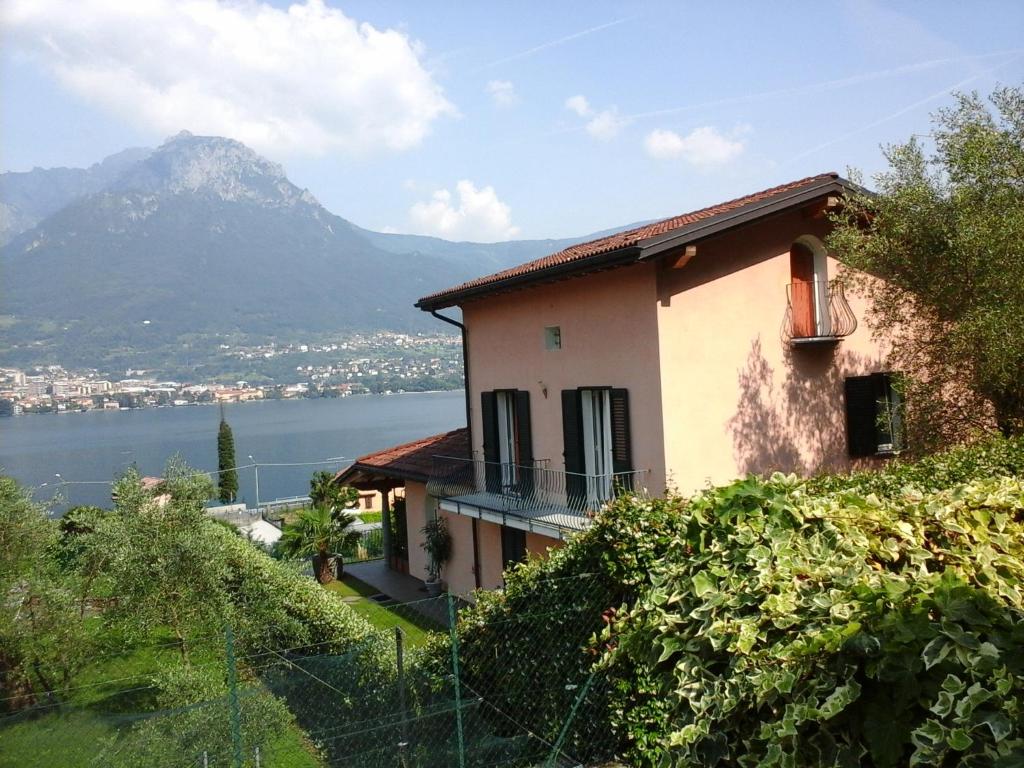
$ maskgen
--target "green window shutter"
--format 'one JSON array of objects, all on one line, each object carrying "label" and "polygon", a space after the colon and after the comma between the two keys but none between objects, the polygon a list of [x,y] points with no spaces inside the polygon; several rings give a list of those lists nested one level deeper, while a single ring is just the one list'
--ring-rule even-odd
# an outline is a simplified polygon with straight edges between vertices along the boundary
[{"label": "green window shutter", "polygon": [[611,389],[610,394],[611,428],[612,440],[612,456],[613,472],[618,473],[632,472],[633,468],[631,449],[631,438],[629,412],[628,393],[627,389]]},{"label": "green window shutter", "polygon": [[518,447],[519,464],[528,467],[533,465],[533,459],[532,440],[529,392],[516,390],[515,395],[515,413]]},{"label": "green window shutter", "polygon": [[579,390],[563,390],[561,394],[562,400],[562,409],[564,457],[566,476],[566,486],[567,502],[570,508],[581,509],[585,506],[586,497],[585,464],[582,445],[581,398]]},{"label": "green window shutter", "polygon": [[851,457],[856,458],[876,455],[878,445],[878,414],[877,403],[878,381],[874,375],[849,377],[845,381],[845,396],[848,450]]},{"label": "green window shutter", "polygon": [[481,395],[481,421],[483,437],[483,445],[484,459],[486,463],[484,471],[485,476],[486,490],[496,492],[500,490],[501,482],[501,469],[498,463],[500,459],[498,440],[497,407],[497,399],[494,391],[483,391]]}]

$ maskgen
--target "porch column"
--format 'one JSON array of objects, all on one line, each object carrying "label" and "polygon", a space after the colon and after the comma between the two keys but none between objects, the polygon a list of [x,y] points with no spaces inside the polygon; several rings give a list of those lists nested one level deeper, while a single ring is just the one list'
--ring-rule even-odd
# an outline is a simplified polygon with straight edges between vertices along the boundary
[{"label": "porch column", "polygon": [[387,568],[391,570],[392,554],[391,529],[391,517],[389,497],[391,488],[385,486],[380,488],[380,492],[382,495],[382,539],[383,553]]}]

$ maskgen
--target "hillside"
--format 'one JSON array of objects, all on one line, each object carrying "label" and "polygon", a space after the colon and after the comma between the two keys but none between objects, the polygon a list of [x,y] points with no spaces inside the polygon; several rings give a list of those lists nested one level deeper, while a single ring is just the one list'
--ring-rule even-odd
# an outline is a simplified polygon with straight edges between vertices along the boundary
[{"label": "hillside", "polygon": [[234,140],[181,133],[154,150],[129,150],[86,169],[41,170],[0,176],[0,193],[13,237],[0,251],[4,290],[0,298],[0,356],[10,365],[50,363],[105,368],[155,364],[169,355],[200,355],[227,339],[296,339],[366,330],[444,331],[435,320],[412,307],[417,298],[431,291],[560,249],[575,240],[534,240],[490,244],[454,243],[428,237],[376,233],[365,230],[326,210],[313,195],[291,183],[281,168]]}]

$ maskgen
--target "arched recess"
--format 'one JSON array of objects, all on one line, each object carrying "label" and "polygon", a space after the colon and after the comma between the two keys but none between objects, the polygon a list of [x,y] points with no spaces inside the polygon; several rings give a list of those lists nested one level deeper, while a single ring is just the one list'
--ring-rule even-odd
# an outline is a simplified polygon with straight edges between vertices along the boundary
[{"label": "arched recess", "polygon": [[822,242],[814,236],[804,235],[796,239],[790,249],[791,280],[792,334],[795,338],[829,337],[832,333],[831,320],[829,309],[829,283],[827,250]]}]

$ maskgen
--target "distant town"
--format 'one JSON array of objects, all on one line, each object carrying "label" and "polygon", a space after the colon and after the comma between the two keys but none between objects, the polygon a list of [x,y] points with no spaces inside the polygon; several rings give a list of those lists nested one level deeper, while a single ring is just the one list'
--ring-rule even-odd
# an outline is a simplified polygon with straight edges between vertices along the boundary
[{"label": "distant town", "polygon": [[[273,362],[276,374],[271,381],[264,374],[259,381],[245,380],[183,381],[163,380],[156,371],[129,368],[119,376],[96,369],[70,369],[57,364],[36,367],[0,368],[0,416],[15,416],[24,414],[180,406],[208,403],[234,403],[254,400],[329,397],[455,389],[463,386],[460,338],[449,335],[408,334],[380,332],[350,335],[341,340],[304,343],[268,343],[256,345],[219,345],[222,356],[247,364]],[[287,365],[289,357],[297,364]]]}]

